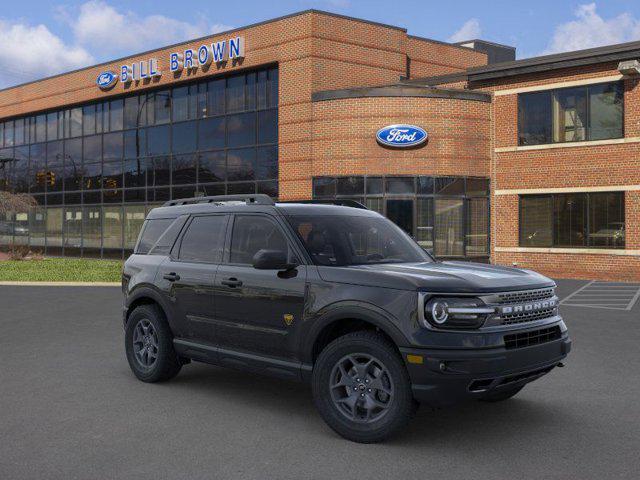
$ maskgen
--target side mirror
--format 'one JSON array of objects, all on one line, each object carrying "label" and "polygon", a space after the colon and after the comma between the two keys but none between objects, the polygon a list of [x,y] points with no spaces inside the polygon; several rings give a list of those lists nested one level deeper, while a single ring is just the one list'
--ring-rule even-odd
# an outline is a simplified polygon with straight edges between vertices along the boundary
[{"label": "side mirror", "polygon": [[286,252],[279,250],[275,250],[261,249],[254,255],[252,264],[255,269],[266,270],[290,270],[296,267],[296,264],[288,263]]}]

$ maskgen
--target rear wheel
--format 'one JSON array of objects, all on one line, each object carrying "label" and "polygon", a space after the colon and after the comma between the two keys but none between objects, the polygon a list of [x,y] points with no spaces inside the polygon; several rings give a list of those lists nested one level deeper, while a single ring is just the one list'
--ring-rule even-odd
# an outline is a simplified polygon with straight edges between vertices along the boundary
[{"label": "rear wheel", "polygon": [[525,386],[518,386],[518,387],[496,391],[497,392],[491,392],[486,396],[479,398],[480,401],[487,402],[491,403],[503,401],[511,398],[520,392]]},{"label": "rear wheel", "polygon": [[142,305],[135,308],[129,317],[125,331],[125,346],[127,358],[130,367],[137,378],[145,382],[158,382],[168,380],[176,376],[180,370],[182,365],[173,347],[173,336],[162,311],[156,305]]},{"label": "rear wheel", "polygon": [[383,440],[393,434],[406,425],[416,411],[417,405],[412,396],[410,380],[402,360],[392,344],[384,336],[368,331],[362,331],[348,334],[333,341],[321,353],[316,362],[313,372],[313,395],[316,406],[326,423],[341,436],[353,441],[363,443],[371,443]]}]

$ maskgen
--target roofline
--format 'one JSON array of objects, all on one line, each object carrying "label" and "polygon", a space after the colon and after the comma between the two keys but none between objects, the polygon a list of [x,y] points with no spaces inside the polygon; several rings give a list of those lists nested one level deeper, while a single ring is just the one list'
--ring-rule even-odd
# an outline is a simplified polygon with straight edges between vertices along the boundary
[{"label": "roofline", "polygon": [[401,83],[408,85],[430,86],[453,82],[466,81],[468,80],[468,75],[466,71],[460,71],[462,72],[457,72],[427,77],[421,77],[409,78],[402,76],[400,79]]},{"label": "roofline", "polygon": [[471,47],[464,46],[457,43],[451,43],[426,37],[423,37],[415,35],[409,35],[408,33],[407,37],[414,39],[443,45],[462,49],[474,51],[478,53],[487,54],[484,52],[480,52]]},{"label": "roofline", "polygon": [[491,96],[489,93],[455,89],[445,89],[426,86],[422,86],[402,84],[391,85],[378,87],[367,87],[320,91],[312,94],[312,102],[316,102],[357,98],[386,97],[406,97],[455,99],[471,101],[491,102]]},{"label": "roofline", "polygon": [[640,57],[640,41],[630,42],[574,51],[535,57],[508,62],[504,62],[485,66],[471,68],[467,70],[469,81],[487,80],[517,75],[542,72],[557,69],[623,60],[632,57]]},{"label": "roofline", "polygon": [[[507,48],[515,51],[516,47],[510,45],[484,40],[485,39],[473,38],[475,39],[471,39],[460,42],[456,42],[452,45],[464,46],[463,44],[475,42],[480,42],[491,45],[503,48]],[[465,47],[468,48],[473,48],[471,47]]]},{"label": "roofline", "polygon": [[0,93],[13,89],[75,73],[99,67],[117,62],[121,62],[127,59],[144,55],[190,43],[201,41],[216,36],[226,35],[231,33],[272,23],[291,18],[308,14],[316,14],[334,17],[398,30],[407,33],[406,28],[396,26],[335,13],[317,9],[307,9],[301,11],[295,12],[274,18],[219,32],[214,32],[204,36],[193,39],[189,39],[176,43],[155,48],[141,52],[131,54],[84,67],[37,79],[0,89]]}]

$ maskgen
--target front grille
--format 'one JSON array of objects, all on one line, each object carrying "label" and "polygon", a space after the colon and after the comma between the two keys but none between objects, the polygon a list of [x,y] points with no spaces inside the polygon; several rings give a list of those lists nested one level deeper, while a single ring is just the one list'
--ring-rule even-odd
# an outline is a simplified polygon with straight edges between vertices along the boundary
[{"label": "front grille", "polygon": [[553,298],[555,294],[553,286],[548,288],[501,293],[497,295],[499,304],[507,304],[528,302]]},{"label": "front grille", "polygon": [[504,336],[504,341],[506,349],[510,349],[521,348],[540,344],[552,341],[561,338],[561,332],[559,326],[555,326],[549,328],[507,335]]},{"label": "front grille", "polygon": [[525,312],[509,314],[503,314],[501,318],[503,319],[502,323],[505,325],[509,325],[522,323],[534,321],[543,319],[551,317],[555,315],[555,308],[546,308],[548,309],[538,310],[534,312]]},{"label": "front grille", "polygon": [[[499,293],[487,300],[492,304],[498,305],[499,316],[497,318],[502,325],[511,325],[545,319],[553,316],[557,314],[557,299],[554,286],[546,288]],[[507,313],[505,310],[509,307],[514,307]],[[547,301],[547,305],[543,304]]]}]

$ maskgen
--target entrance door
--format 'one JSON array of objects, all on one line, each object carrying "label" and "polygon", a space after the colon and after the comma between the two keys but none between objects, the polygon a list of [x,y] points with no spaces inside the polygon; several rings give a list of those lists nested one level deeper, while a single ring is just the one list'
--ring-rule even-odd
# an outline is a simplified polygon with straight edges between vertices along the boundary
[{"label": "entrance door", "polygon": [[414,199],[386,199],[386,216],[411,236],[414,236]]}]

